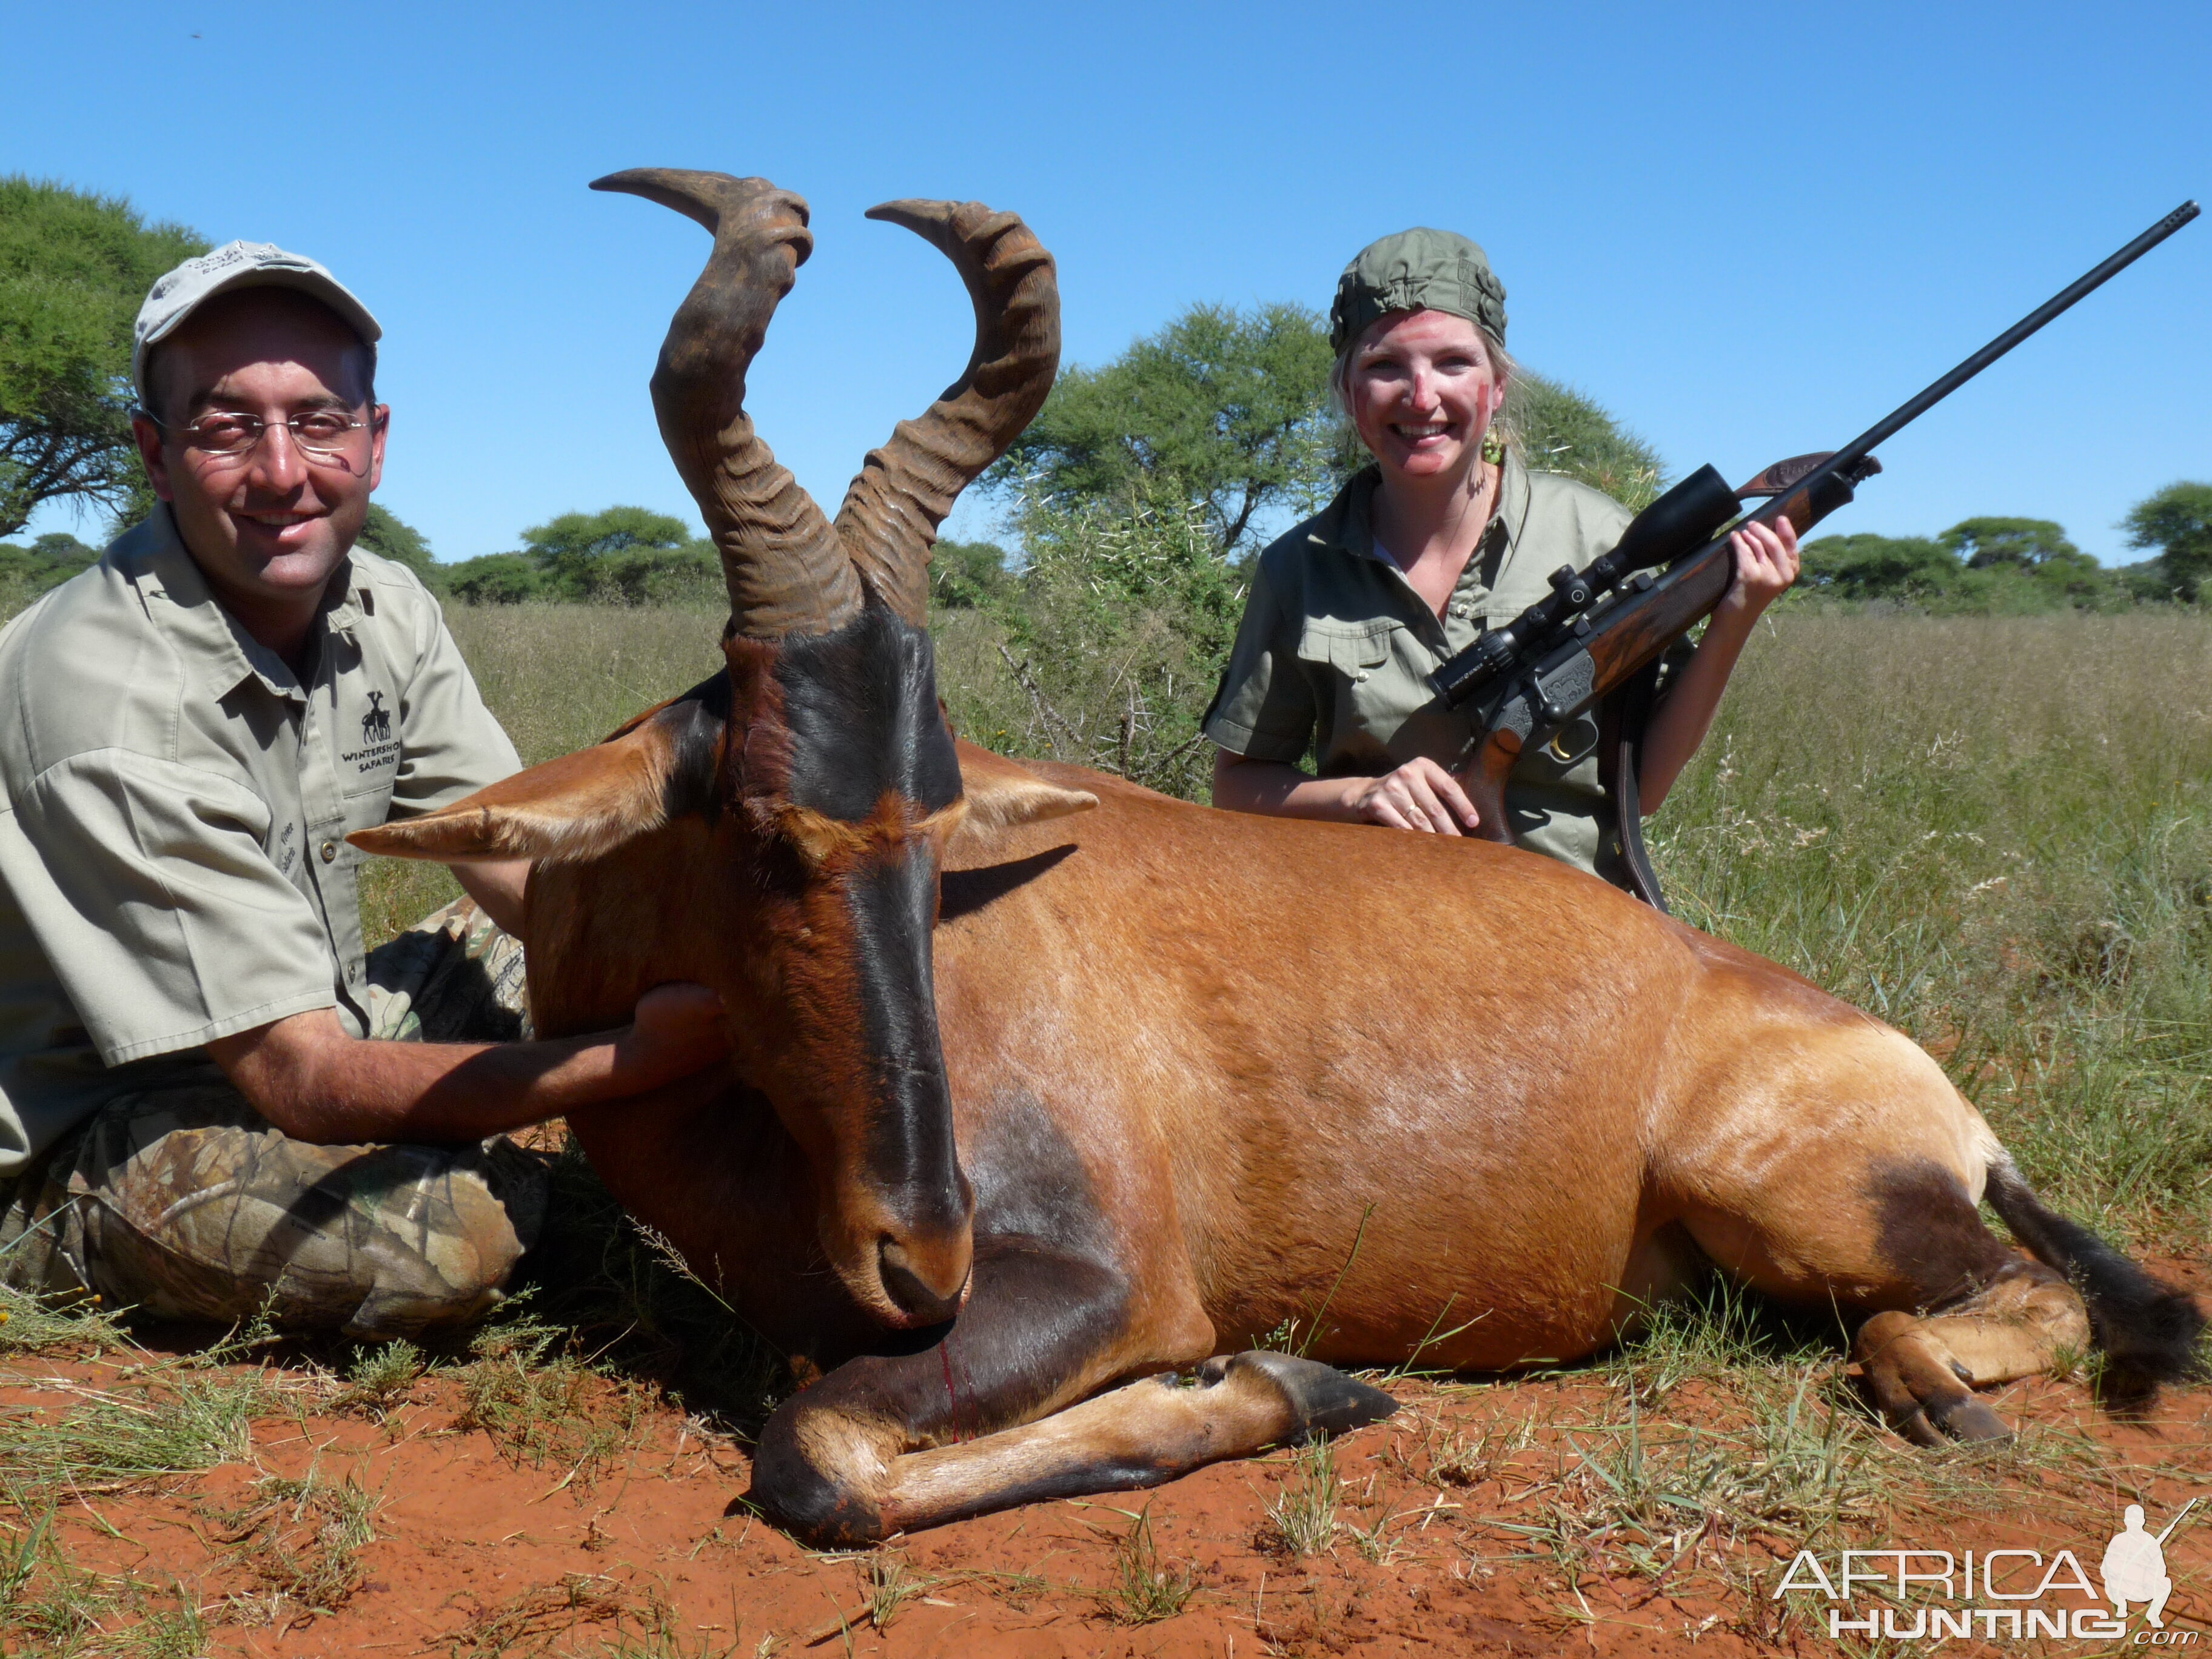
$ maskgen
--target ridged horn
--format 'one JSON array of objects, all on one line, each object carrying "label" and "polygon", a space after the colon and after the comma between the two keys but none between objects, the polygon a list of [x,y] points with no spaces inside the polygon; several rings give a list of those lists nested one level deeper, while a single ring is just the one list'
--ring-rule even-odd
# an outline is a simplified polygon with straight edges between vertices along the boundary
[{"label": "ridged horn", "polygon": [[715,246],[702,274],[672,319],[650,386],[663,438],[720,552],[736,633],[759,639],[830,631],[856,616],[864,600],[860,581],[836,533],[817,505],[758,436],[744,407],[746,374],[779,302],[813,247],[805,200],[761,179],[678,169],[640,167],[594,179],[592,189],[636,194],[684,213],[712,232]]},{"label": "ridged horn", "polygon": [[847,550],[870,589],[915,626],[927,625],[928,603],[927,566],[939,527],[963,489],[1004,452],[1037,413],[1054,382],[1060,351],[1059,300],[1054,260],[1019,216],[978,204],[905,200],[873,207],[866,216],[904,226],[932,242],[954,263],[969,290],[976,317],[976,342],[966,370],[919,420],[900,422],[886,446],[871,452],[844,498],[836,525]]}]

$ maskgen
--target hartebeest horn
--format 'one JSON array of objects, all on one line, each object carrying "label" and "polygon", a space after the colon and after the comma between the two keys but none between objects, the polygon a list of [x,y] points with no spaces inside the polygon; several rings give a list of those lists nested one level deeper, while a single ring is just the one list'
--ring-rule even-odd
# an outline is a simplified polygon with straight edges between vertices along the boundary
[{"label": "hartebeest horn", "polygon": [[713,232],[716,244],[704,270],[672,320],[652,382],[653,402],[665,442],[720,549],[736,633],[760,639],[832,630],[857,615],[864,600],[860,583],[836,533],[815,503],[757,435],[744,406],[746,374],[778,303],[813,247],[805,200],[761,179],[675,169],[641,167],[593,180],[592,188],[640,195],[684,213]]},{"label": "hartebeest horn", "polygon": [[976,342],[967,368],[920,419],[899,422],[888,444],[870,453],[845,497],[836,526],[852,560],[872,590],[907,620],[921,627],[927,620],[927,566],[939,527],[962,489],[1001,455],[1036,415],[1053,385],[1060,351],[1059,300],[1053,258],[1018,216],[975,203],[897,201],[873,207],[866,216],[902,225],[925,237],[953,261],[969,289],[976,317]]}]

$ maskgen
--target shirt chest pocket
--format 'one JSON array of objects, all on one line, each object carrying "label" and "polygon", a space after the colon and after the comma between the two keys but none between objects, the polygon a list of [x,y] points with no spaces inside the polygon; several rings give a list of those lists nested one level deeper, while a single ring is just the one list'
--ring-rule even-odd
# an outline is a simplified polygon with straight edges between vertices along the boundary
[{"label": "shirt chest pocket", "polygon": [[332,727],[339,788],[350,803],[356,797],[374,797],[388,801],[402,755],[393,696],[373,684],[341,684]]},{"label": "shirt chest pocket", "polygon": [[1388,620],[1354,623],[1316,620],[1305,623],[1296,651],[1301,662],[1328,668],[1354,685],[1364,684],[1379,673],[1391,656],[1391,636],[1397,624]]}]

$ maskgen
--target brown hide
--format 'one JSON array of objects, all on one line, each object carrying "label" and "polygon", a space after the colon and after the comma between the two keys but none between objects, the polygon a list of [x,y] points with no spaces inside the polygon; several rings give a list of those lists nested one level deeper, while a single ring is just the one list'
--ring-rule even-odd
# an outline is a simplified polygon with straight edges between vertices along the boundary
[{"label": "brown hide", "polygon": [[[1834,1214],[1834,1186],[1888,1155],[1925,1157],[1978,1194],[1988,1132],[1927,1058],[1900,1036],[1774,965],[1714,942],[1571,870],[1510,848],[1203,810],[1076,769],[1022,769],[963,744],[971,801],[988,775],[1101,800],[1083,816],[963,834],[948,853],[935,991],[963,1158],[1011,1102],[1041,1109],[1077,1155],[1125,1267],[1187,1328],[1201,1309],[1216,1347],[1238,1347],[1291,1320],[1310,1321],[1340,1273],[1315,1354],[1348,1362],[1390,1363],[1431,1338],[1426,1361],[1484,1367],[1589,1353],[1683,1271],[1686,1233],[1754,1280],[1871,1305],[1887,1296],[1868,1219]],[[588,863],[540,866],[532,883],[529,963],[538,1025],[548,1036],[616,1024],[651,984],[690,977],[724,989],[734,1009],[775,1007],[772,963],[732,958],[720,830],[696,816],[673,820]],[[733,1196],[757,1190],[742,1165],[763,1156],[750,1132],[715,1138],[757,1100],[693,1100],[650,1132],[626,1109],[576,1125],[619,1199],[749,1296],[763,1228]],[[849,1331],[847,1310],[791,1310],[776,1334],[804,1349]]]}]

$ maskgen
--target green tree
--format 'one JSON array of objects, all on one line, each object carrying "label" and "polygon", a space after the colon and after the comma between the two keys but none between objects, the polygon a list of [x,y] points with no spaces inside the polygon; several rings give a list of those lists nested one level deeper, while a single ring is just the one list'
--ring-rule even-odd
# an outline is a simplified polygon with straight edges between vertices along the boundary
[{"label": "green tree", "polygon": [[2157,566],[2167,589],[2192,602],[2206,596],[2212,585],[2212,483],[2179,482],[2168,486],[2134,507],[2123,521],[2130,548],[2158,550]]},{"label": "green tree", "polygon": [[547,597],[540,568],[525,555],[509,552],[485,556],[452,565],[445,572],[445,588],[451,595],[468,604],[509,604]]},{"label": "green tree", "polygon": [[1957,554],[1938,539],[1923,537],[1896,538],[1862,533],[1820,538],[1805,544],[1802,549],[1803,582],[1807,589],[1853,600],[1884,599],[1925,603],[1958,592],[1964,567]]},{"label": "green tree", "polygon": [[974,609],[986,607],[1006,592],[1010,580],[1005,550],[992,543],[944,540],[935,544],[929,569],[932,602],[940,610]]},{"label": "green tree", "polygon": [[640,568],[638,555],[680,553],[692,540],[683,521],[637,506],[617,506],[592,514],[571,512],[523,532],[524,554],[538,568],[548,596],[584,600],[607,586],[620,586],[619,577],[625,567],[634,571]]},{"label": "green tree", "polygon": [[1099,368],[1064,368],[1041,413],[989,475],[1000,487],[1024,490],[1063,511],[1123,497],[1141,480],[1148,499],[1169,484],[1201,510],[1222,549],[1237,549],[1278,505],[1304,514],[1324,501],[1338,481],[1339,432],[1329,408],[1328,382],[1332,359],[1322,319],[1298,305],[1274,302],[1247,313],[1228,307],[1199,304]]},{"label": "green tree", "polygon": [[1937,539],[1971,568],[1980,569],[2002,567],[2033,568],[2052,561],[2075,561],[2086,558],[2056,522],[2018,518],[1981,517],[1966,520],[1942,532]]},{"label": "green tree", "polygon": [[[1276,303],[1245,313],[1226,307],[1197,306],[1101,368],[1065,369],[1038,417],[989,475],[990,483],[1066,513],[1177,491],[1200,512],[1231,556],[1253,552],[1285,513],[1304,514],[1319,507],[1368,458],[1347,422],[1332,406],[1328,382],[1333,362],[1323,319],[1297,305]],[[1601,405],[1574,390],[1525,370],[1510,386],[1503,425],[1533,467],[1573,476],[1638,508],[1657,494],[1664,465],[1650,445],[1623,429]]]},{"label": "green tree", "polygon": [[127,421],[132,322],[154,279],[182,260],[207,250],[205,240],[181,225],[148,222],[122,198],[97,197],[19,175],[0,176],[0,536],[15,532],[46,501],[70,500],[120,509],[140,471]]},{"label": "green tree", "polygon": [[1657,451],[1644,440],[1624,429],[1601,405],[1576,390],[1524,369],[1510,381],[1502,414],[1504,428],[1530,468],[1565,474],[1598,489],[1632,509],[1641,509],[1659,494],[1665,467]]},{"label": "green tree", "polygon": [[357,544],[404,566],[434,589],[443,578],[425,537],[380,503],[372,502]]}]

